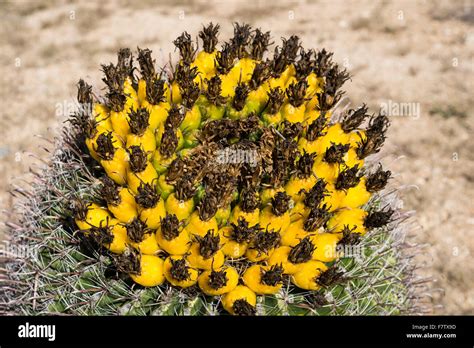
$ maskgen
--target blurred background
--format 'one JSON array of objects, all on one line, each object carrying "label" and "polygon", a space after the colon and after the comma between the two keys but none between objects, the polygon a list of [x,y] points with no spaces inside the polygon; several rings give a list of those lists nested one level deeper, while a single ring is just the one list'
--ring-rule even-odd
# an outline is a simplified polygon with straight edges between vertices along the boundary
[{"label": "blurred background", "polygon": [[98,94],[102,88],[100,64],[115,61],[115,51],[122,47],[152,48],[158,63],[165,64],[175,54],[172,42],[184,29],[196,37],[202,25],[212,21],[221,25],[221,40],[232,36],[232,22],[244,21],[265,31],[271,30],[274,43],[280,44],[280,37],[295,34],[301,38],[305,48],[323,48],[335,52],[334,59],[353,74],[352,81],[346,84],[347,96],[353,106],[366,102],[373,112],[382,107],[391,118],[392,125],[385,148],[387,155],[384,162],[395,174],[396,183],[403,186],[404,209],[416,210],[421,229],[416,232],[416,241],[427,245],[424,250],[426,263],[424,274],[434,278],[433,302],[438,314],[474,314],[474,155],[473,128],[474,12],[471,0],[421,1],[275,1],[165,1],[21,1],[13,2],[2,0],[0,4],[0,187],[0,209],[11,209],[13,201],[8,192],[12,183],[20,185],[29,168],[50,156],[39,147],[51,148],[51,144],[40,138],[55,138],[66,114],[73,111],[78,78],[83,78],[94,85]]}]

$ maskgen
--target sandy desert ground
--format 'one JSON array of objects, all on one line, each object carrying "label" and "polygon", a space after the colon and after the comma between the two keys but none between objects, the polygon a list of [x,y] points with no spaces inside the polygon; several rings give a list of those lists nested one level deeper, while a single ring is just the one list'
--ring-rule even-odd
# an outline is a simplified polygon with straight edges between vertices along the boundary
[{"label": "sandy desert ground", "polygon": [[48,155],[38,147],[48,144],[34,135],[52,138],[69,108],[74,105],[76,81],[81,77],[96,86],[102,86],[99,64],[115,60],[114,52],[121,47],[150,47],[165,63],[174,48],[171,43],[184,29],[195,34],[202,25],[211,21],[222,23],[222,38],[230,37],[233,21],[244,21],[272,32],[274,41],[278,43],[282,35],[298,34],[306,47],[325,48],[335,52],[335,59],[353,73],[353,80],[346,85],[347,95],[353,106],[365,102],[375,111],[381,106],[388,107],[392,122],[386,147],[386,162],[397,175],[395,181],[401,185],[412,185],[403,190],[406,210],[416,210],[421,229],[417,234],[418,242],[430,244],[424,251],[430,261],[425,273],[436,279],[435,287],[443,290],[433,292],[433,302],[440,314],[474,314],[474,160],[473,123],[474,13],[472,1],[283,1],[158,1],[22,1],[12,2],[1,0],[0,5],[0,101],[0,208],[9,209],[13,202],[7,192],[12,182],[22,185],[19,179],[36,160],[27,153],[35,153],[45,160]]}]

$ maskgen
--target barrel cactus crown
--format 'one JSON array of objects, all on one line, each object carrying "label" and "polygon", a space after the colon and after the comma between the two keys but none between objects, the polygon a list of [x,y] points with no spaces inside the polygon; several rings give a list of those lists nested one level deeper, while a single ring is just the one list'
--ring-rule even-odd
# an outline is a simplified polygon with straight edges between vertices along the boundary
[{"label": "barrel cactus crown", "polygon": [[170,66],[158,67],[149,49],[120,49],[116,64],[102,65],[106,94],[98,97],[84,80],[78,81],[78,110],[70,117],[48,168],[40,175],[20,203],[20,223],[10,225],[10,242],[28,249],[27,255],[6,261],[6,283],[15,284],[4,288],[3,311],[27,314],[71,314],[200,315],[229,313],[235,315],[349,315],[410,313],[413,309],[413,267],[397,231],[403,230],[402,213],[396,209],[396,196],[385,188],[392,174],[374,159],[384,143],[389,122],[384,114],[370,114],[365,105],[352,109],[338,107],[349,74],[334,63],[330,52],[304,49],[297,35],[284,39],[269,55],[270,33],[235,23],[233,38],[217,47],[219,26],[211,23],[199,31],[199,44],[186,31],[173,42],[181,54],[179,60]]}]

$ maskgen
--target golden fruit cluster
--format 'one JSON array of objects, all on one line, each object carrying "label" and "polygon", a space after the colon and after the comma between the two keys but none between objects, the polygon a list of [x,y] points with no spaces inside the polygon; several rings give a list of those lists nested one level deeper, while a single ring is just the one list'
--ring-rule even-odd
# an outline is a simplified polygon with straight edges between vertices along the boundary
[{"label": "golden fruit cluster", "polygon": [[285,283],[311,292],[327,286],[338,277],[331,265],[341,255],[340,246],[357,243],[368,229],[384,226],[391,217],[391,211],[367,211],[363,209],[374,194],[384,188],[390,175],[380,167],[370,173],[363,168],[367,157],[379,151],[385,139],[388,121],[384,115],[368,115],[366,106],[347,111],[337,122],[331,120],[332,111],[342,95],[340,87],[350,76],[332,61],[332,54],[325,51],[304,50],[297,36],[284,39],[271,58],[264,58],[270,39],[270,33],[244,25],[235,24],[233,39],[216,49],[219,26],[211,23],[199,33],[203,49],[197,52],[190,35],[185,32],[174,42],[180,53],[180,59],[169,74],[157,67],[149,49],[138,49],[138,74],[131,51],[126,49],[119,50],[117,63],[102,66],[108,91],[103,99],[93,96],[92,87],[81,80],[78,86],[80,109],[73,120],[90,155],[102,168],[101,202],[76,201],[74,205],[75,221],[82,234],[114,254],[118,269],[129,274],[133,281],[145,287],[161,286],[165,282],[176,288],[198,287],[206,296],[222,296],[223,307],[232,314],[254,314],[258,295],[276,294]]}]

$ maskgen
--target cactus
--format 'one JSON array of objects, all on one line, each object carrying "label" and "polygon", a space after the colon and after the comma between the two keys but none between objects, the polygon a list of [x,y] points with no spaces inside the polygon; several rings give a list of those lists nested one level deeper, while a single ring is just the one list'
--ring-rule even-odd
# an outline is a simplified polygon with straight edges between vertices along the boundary
[{"label": "cactus", "polygon": [[211,315],[227,313],[239,315],[379,315],[421,313],[425,308],[420,297],[425,283],[416,278],[412,256],[417,247],[404,242],[409,227],[405,213],[398,208],[398,191],[385,189],[392,174],[375,159],[385,140],[389,121],[383,114],[369,115],[366,105],[350,110],[340,107],[341,88],[350,75],[333,62],[331,52],[303,49],[297,35],[283,40],[271,58],[265,58],[271,33],[235,23],[233,38],[217,49],[219,25],[210,24],[199,33],[203,49],[199,52],[186,31],[174,41],[181,57],[168,76],[156,66],[149,49],[138,49],[136,62],[130,49],[120,49],[117,64],[103,65],[107,93],[99,99],[85,81],[78,81],[78,111],[70,117],[46,171],[37,175],[29,190],[19,190],[23,197],[18,202],[19,223],[8,223],[10,244],[27,249],[26,255],[13,255],[4,260],[1,312],[25,314],[134,315]]}]

